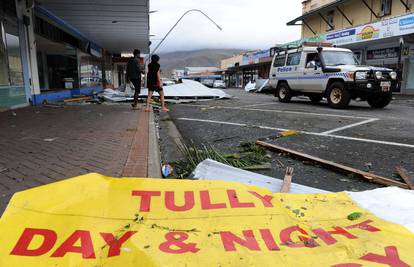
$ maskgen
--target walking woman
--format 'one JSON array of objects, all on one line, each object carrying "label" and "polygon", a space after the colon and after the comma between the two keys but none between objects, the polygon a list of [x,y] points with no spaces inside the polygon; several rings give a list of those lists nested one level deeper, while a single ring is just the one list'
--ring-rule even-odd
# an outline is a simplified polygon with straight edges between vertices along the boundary
[{"label": "walking woman", "polygon": [[146,112],[150,112],[150,104],[154,91],[158,93],[159,93],[163,112],[168,112],[169,110],[165,105],[164,93],[161,80],[160,71],[160,66],[159,62],[160,58],[159,56],[154,54],[151,58],[151,62],[148,66],[147,83],[148,91],[148,95],[146,105]]}]

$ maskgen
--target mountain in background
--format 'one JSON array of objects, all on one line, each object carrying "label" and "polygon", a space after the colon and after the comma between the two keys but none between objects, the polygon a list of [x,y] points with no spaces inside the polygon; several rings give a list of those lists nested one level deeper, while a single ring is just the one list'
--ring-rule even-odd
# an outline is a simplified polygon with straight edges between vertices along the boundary
[{"label": "mountain in background", "polygon": [[159,54],[162,73],[162,77],[171,77],[171,72],[175,69],[182,69],[186,67],[220,67],[220,62],[222,59],[229,58],[235,55],[245,52],[247,50],[233,49],[201,49],[203,50],[185,51],[181,51]]}]

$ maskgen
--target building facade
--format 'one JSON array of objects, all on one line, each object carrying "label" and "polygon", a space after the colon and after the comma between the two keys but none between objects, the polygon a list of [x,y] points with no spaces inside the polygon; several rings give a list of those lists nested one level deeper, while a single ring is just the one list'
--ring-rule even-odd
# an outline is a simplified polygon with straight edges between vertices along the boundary
[{"label": "building facade", "polygon": [[[149,0],[123,0],[122,5],[108,0],[91,0],[86,3],[66,1],[40,0],[36,1],[2,0],[0,4],[0,110],[10,109],[60,100],[78,95],[88,95],[101,91],[103,82],[113,83],[118,74],[118,69],[114,69],[113,59],[119,56],[123,52],[131,52],[135,48],[141,49],[144,54],[149,52]],[[105,5],[97,11],[96,5]]]},{"label": "building facade", "polygon": [[263,79],[268,79],[272,60],[272,57],[270,57],[270,49],[265,50],[250,51],[230,58],[221,60],[221,66],[224,71],[225,69],[225,77],[227,87],[232,87],[239,88],[243,87],[250,82]]},{"label": "building facade", "polygon": [[414,94],[414,21],[413,6],[414,0],[308,0],[303,2],[303,14],[286,24],[291,25],[299,25],[302,29],[302,39],[288,44],[292,46],[305,41],[326,41],[341,47],[352,49],[361,64],[388,67],[396,70],[399,74],[401,83],[397,91],[406,94]]}]

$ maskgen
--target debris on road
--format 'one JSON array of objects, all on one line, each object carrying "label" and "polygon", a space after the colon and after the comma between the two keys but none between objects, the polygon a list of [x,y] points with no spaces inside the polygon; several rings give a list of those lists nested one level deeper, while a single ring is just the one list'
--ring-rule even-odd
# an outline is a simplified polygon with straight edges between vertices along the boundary
[{"label": "debris on road", "polygon": [[[199,164],[192,173],[191,177],[195,179],[202,180],[216,180],[240,182],[247,185],[252,185],[265,188],[275,193],[280,192],[283,184],[282,178],[275,178],[244,170],[227,165],[213,160],[207,159]],[[297,194],[323,193],[327,193],[328,191],[323,190],[298,184],[292,183],[290,187],[290,193]]]},{"label": "debris on road", "polygon": [[299,134],[299,132],[295,130],[286,130],[288,131],[284,131],[280,133],[280,137],[287,137]]},{"label": "debris on road", "polygon": [[175,168],[179,177],[184,178],[188,177],[198,164],[207,159],[211,159],[240,169],[259,170],[267,169],[271,168],[270,159],[263,148],[252,143],[245,143],[241,144],[241,153],[227,154],[220,152],[211,145],[202,145],[198,146],[193,143],[189,145],[183,144],[180,149],[185,159],[176,163]]},{"label": "debris on road", "polygon": [[162,174],[163,178],[167,178],[171,176],[173,173],[173,167],[169,164],[164,164],[161,169]]},{"label": "debris on road", "polygon": [[280,192],[283,193],[289,193],[292,181],[294,169],[291,167],[287,167],[285,175],[283,181],[282,187]]},{"label": "debris on road", "polygon": [[282,147],[272,144],[257,140],[256,144],[264,147],[271,150],[275,150],[292,155],[297,157],[302,158],[316,162],[319,164],[332,168],[357,175],[372,182],[375,182],[383,185],[390,186],[397,186],[405,189],[409,188],[407,184],[391,179],[363,171],[347,166],[341,164],[326,160],[313,156],[303,153]]},{"label": "debris on road", "polygon": [[[184,79],[182,83],[166,86],[163,87],[166,102],[180,103],[181,102],[205,100],[222,99],[227,99],[232,97],[223,91],[219,89],[213,89],[209,88],[198,82]],[[105,89],[101,96],[106,100],[114,102],[125,102],[133,100],[134,90],[128,85],[124,85],[117,89],[119,90],[109,89]],[[140,98],[146,98],[148,94],[148,88],[141,88]],[[157,92],[154,92],[154,96],[159,96]]]},{"label": "debris on road", "polygon": [[414,190],[414,177],[410,175],[408,171],[404,168],[400,166],[397,166],[396,169],[397,172],[401,177],[407,183],[408,187],[412,190]]},{"label": "debris on road", "polygon": [[46,138],[42,140],[45,142],[52,142],[56,140],[58,138]]},{"label": "debris on road", "polygon": [[93,97],[89,96],[81,96],[77,97],[69,98],[62,100],[66,103],[71,102],[81,102],[85,101],[92,100]]}]

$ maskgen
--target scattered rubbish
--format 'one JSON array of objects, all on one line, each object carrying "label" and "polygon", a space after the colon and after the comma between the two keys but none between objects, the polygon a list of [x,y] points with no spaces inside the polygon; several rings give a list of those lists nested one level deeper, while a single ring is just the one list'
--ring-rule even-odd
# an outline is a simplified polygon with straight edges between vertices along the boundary
[{"label": "scattered rubbish", "polygon": [[364,165],[364,169],[367,173],[368,172],[370,171],[372,167],[372,163],[365,163]]},{"label": "scattered rubbish", "polygon": [[11,115],[14,117],[18,116],[17,115],[17,113],[13,111],[12,110]]},{"label": "scattered rubbish", "polygon": [[269,90],[273,89],[272,88],[269,83],[270,80],[268,79],[257,79],[257,80],[253,82],[251,81],[247,84],[246,85],[244,89],[247,92],[261,92]]},{"label": "scattered rubbish", "polygon": [[352,213],[347,216],[348,220],[353,221],[359,219],[361,217],[362,217],[363,214],[360,212],[356,212]]},{"label": "scattered rubbish", "polygon": [[184,157],[184,159],[180,161],[175,165],[177,174],[182,178],[188,177],[197,166],[201,162],[207,159],[211,159],[237,168],[254,170],[261,169],[267,169],[271,168],[270,159],[266,157],[266,153],[263,148],[252,143],[245,143],[241,144],[241,149],[240,153],[234,154],[225,154],[220,152],[210,145],[203,145],[197,146],[193,143],[190,145],[183,144],[180,149]]},{"label": "scattered rubbish", "polygon": [[[189,101],[195,101],[217,99],[227,99],[232,97],[223,91],[219,89],[213,89],[209,88],[198,82],[184,79],[183,83],[166,86],[162,87],[164,88],[165,101],[170,102],[177,103]],[[116,102],[125,102],[133,100],[134,90],[128,85],[124,85],[117,89],[119,90],[109,89],[105,89],[101,96],[106,100]],[[141,88],[140,98],[146,98],[148,94],[148,88]],[[154,96],[159,96],[159,94],[155,91]]]},{"label": "scattered rubbish", "polygon": [[0,167],[0,173],[8,172],[10,170],[8,168],[1,166]]},{"label": "scattered rubbish", "polygon": [[42,104],[42,107],[51,108],[64,108],[64,105],[52,103],[50,103],[45,100],[44,100]]},{"label": "scattered rubbish", "polygon": [[163,164],[161,171],[162,169],[162,174],[163,178],[167,178],[171,176],[173,172],[173,167],[171,165],[167,164],[165,164],[164,166]]},{"label": "scattered rubbish", "polygon": [[282,137],[288,137],[290,136],[299,134],[299,132],[295,130],[286,130],[288,131],[281,132],[280,135]]},{"label": "scattered rubbish", "polygon": [[383,185],[390,186],[397,186],[405,189],[409,188],[407,184],[391,179],[363,171],[347,166],[341,164],[326,160],[293,150],[282,147],[272,144],[261,141],[257,141],[256,144],[264,147],[271,150],[275,150],[283,152],[297,157],[302,158],[316,162],[324,166],[332,168],[343,171],[349,173],[353,173],[372,182],[375,182]]},{"label": "scattered rubbish", "polygon": [[65,103],[70,102],[80,102],[85,101],[92,100],[92,97],[90,96],[83,96],[81,97],[77,97],[65,99],[64,100]]},{"label": "scattered rubbish", "polygon": [[282,187],[280,191],[282,193],[289,193],[292,181],[294,169],[291,167],[287,167],[286,170],[285,175],[283,181]]},{"label": "scattered rubbish", "polygon": [[243,167],[244,170],[264,170],[271,169],[271,163],[264,163],[266,164],[256,165],[255,165]]},{"label": "scattered rubbish", "polygon": [[246,84],[245,88],[244,88],[246,92],[251,92],[256,91],[256,83],[254,83],[250,81],[248,84]]},{"label": "scattered rubbish", "polygon": [[397,166],[396,169],[397,172],[403,179],[407,184],[409,188],[409,189],[414,190],[414,177],[412,177],[406,169],[400,166]]},{"label": "scattered rubbish", "polygon": [[[210,159],[206,159],[208,160],[203,161],[196,167],[192,173],[191,177],[195,179],[202,180],[216,180],[231,181],[240,182],[248,185],[252,185],[265,188],[275,193],[280,192],[283,184],[282,180],[277,178],[267,176],[244,170],[227,165]],[[325,193],[329,191],[327,191],[293,183],[291,183],[290,193],[299,194],[321,193]]]},{"label": "scattered rubbish", "polygon": [[58,138],[45,138],[47,139],[43,139],[43,141],[48,142],[52,142],[56,140]]}]

